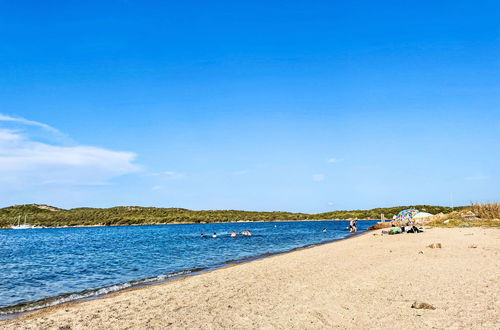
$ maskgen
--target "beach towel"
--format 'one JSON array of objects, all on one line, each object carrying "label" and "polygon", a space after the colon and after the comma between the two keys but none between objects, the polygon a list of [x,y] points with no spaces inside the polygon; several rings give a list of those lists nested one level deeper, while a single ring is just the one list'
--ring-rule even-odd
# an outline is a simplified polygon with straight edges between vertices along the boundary
[{"label": "beach towel", "polygon": [[401,233],[402,231],[403,230],[399,227],[392,227],[389,232],[390,235],[397,234]]}]

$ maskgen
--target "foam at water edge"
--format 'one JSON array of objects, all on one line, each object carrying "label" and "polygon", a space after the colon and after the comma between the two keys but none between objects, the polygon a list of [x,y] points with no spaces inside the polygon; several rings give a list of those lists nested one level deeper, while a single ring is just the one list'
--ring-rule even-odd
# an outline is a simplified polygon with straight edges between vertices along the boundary
[{"label": "foam at water edge", "polygon": [[[143,284],[148,284],[154,282],[161,282],[170,278],[189,274],[194,271],[182,271],[169,274],[165,274],[150,278],[118,284],[93,290],[87,290],[80,292],[61,295],[32,302],[23,303],[17,305],[0,308],[0,319],[8,318],[8,316],[53,306],[64,303],[81,300],[85,300],[105,295],[135,286],[139,286]],[[197,271],[202,269],[197,269]]]}]

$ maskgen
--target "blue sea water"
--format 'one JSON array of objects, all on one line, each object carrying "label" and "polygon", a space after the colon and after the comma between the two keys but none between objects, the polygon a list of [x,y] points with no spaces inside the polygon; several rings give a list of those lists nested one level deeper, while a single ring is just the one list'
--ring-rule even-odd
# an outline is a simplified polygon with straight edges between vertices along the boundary
[{"label": "blue sea water", "polygon": [[[350,237],[347,221],[315,221],[310,222],[274,222],[172,225],[112,227],[68,228],[55,228],[20,230],[0,229],[0,316],[34,309],[72,300],[93,297],[135,285],[157,282],[203,270],[216,268],[229,263],[292,250],[298,248]],[[253,237],[239,236],[235,238],[229,237],[232,231],[240,232],[246,229],[251,230]],[[358,225],[360,233],[377,221],[359,221]],[[208,238],[200,238],[200,233],[205,233]],[[215,231],[219,238],[210,238]],[[321,232],[323,228],[327,229],[326,233]]]}]

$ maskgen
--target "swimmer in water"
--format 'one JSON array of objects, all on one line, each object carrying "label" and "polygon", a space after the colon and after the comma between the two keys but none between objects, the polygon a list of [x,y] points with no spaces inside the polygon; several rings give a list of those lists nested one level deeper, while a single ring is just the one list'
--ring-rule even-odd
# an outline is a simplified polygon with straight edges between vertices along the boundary
[{"label": "swimmer in water", "polygon": [[236,232],[234,231],[232,231],[231,236],[232,238],[233,236],[233,238],[237,236]]},{"label": "swimmer in water", "polygon": [[204,238],[205,236],[202,232],[200,235],[200,238]]},{"label": "swimmer in water", "polygon": [[217,238],[217,234],[214,232],[212,236],[212,238]]},{"label": "swimmer in water", "polygon": [[327,232],[327,229],[325,228],[323,228],[322,232],[325,233]]}]

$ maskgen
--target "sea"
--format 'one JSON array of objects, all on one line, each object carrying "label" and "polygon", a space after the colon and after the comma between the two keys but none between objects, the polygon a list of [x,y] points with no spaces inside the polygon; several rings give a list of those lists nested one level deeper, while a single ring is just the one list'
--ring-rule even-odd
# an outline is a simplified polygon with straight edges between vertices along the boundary
[{"label": "sea", "polygon": [[[23,230],[0,229],[0,318],[7,318],[21,313],[70,301],[91,299],[130,287],[148,285],[219,268],[232,263],[238,263],[351,237],[347,221],[301,221],[297,222],[267,222],[165,225],[106,227],[29,229]],[[361,233],[378,221],[358,221],[358,232]],[[230,236],[233,231],[240,233],[246,229],[253,233],[251,237],[240,235],[234,238]],[[218,238],[212,238],[213,233],[217,233]],[[205,234],[204,238],[200,237],[201,233]]]}]

